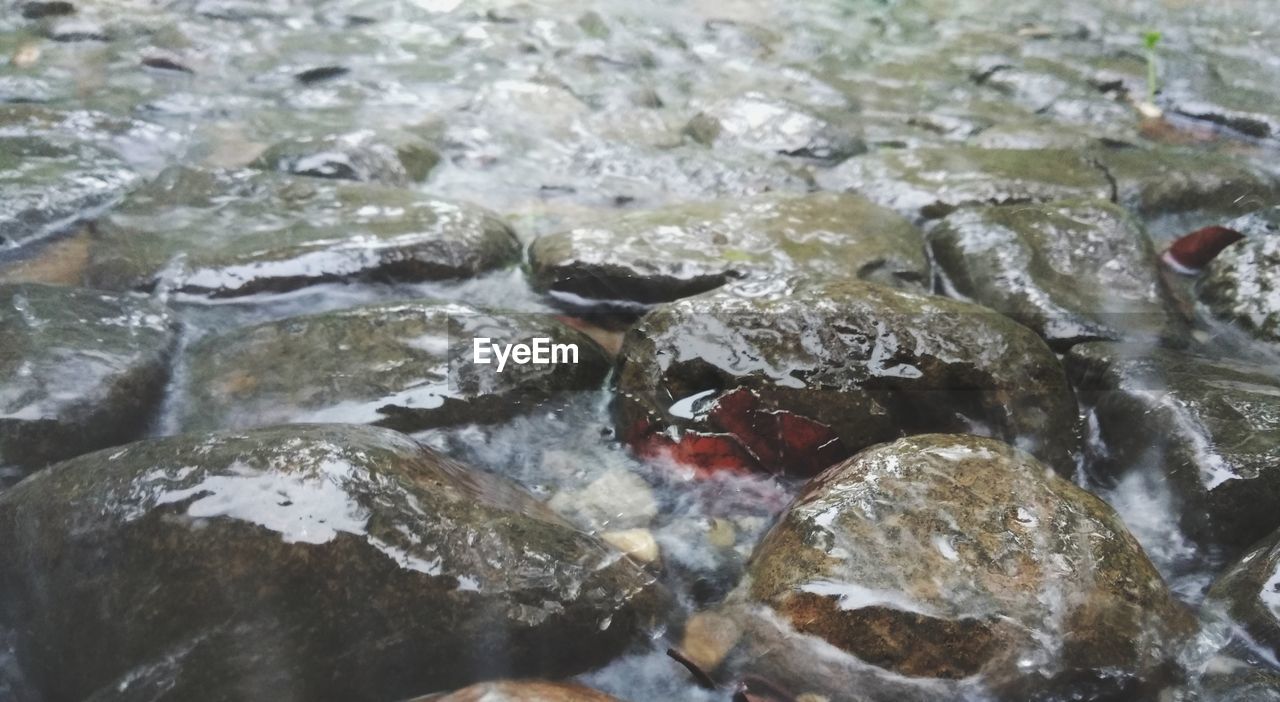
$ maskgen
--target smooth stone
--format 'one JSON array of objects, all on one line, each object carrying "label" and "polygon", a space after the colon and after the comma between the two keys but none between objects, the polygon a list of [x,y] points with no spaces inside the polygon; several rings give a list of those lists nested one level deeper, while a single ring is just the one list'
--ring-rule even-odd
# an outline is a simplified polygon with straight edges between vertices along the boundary
[{"label": "smooth stone", "polygon": [[[496,422],[537,408],[562,397],[599,388],[611,366],[610,359],[589,337],[544,315],[491,312],[456,303],[409,301],[377,304],[268,322],[201,339],[190,348],[187,378],[180,401],[181,425],[186,431],[242,428],[289,422],[332,422],[371,423],[406,431],[461,424]],[[577,363],[561,358],[558,364],[515,364],[510,358],[499,373],[495,356],[488,365],[474,364],[474,339],[483,337],[495,344],[532,344],[535,338],[548,339],[548,361],[551,344],[577,345]]]},{"label": "smooth stone", "polygon": [[175,345],[176,322],[163,306],[143,298],[84,289],[33,284],[0,285],[0,466],[14,466],[26,472],[50,463],[135,439],[145,431],[168,383],[170,356]]},{"label": "smooth stone", "polygon": [[1112,187],[1104,171],[1080,152],[1068,150],[979,149],[967,147],[939,147],[908,150],[884,150],[849,159],[833,169],[817,174],[818,183],[825,189],[856,192],[917,222],[943,217],[957,209],[966,206],[1024,204],[1077,198],[1112,199]]},{"label": "smooth stone", "polygon": [[425,180],[433,168],[438,164],[440,157],[425,140],[404,132],[382,133],[362,131],[333,137],[292,139],[273,145],[250,165],[257,168],[313,177],[379,183],[396,186],[405,186]]},{"label": "smooth stone", "polygon": [[408,702],[622,702],[616,698],[575,683],[526,680],[524,681],[504,681],[480,683],[452,693],[415,698]]},{"label": "smooth stone", "polygon": [[1054,348],[1066,348],[1080,341],[1130,339],[1185,345],[1188,336],[1185,321],[1178,316],[1160,276],[1155,249],[1140,223],[1120,207],[1102,200],[1077,200],[1034,205],[1005,206],[957,210],[928,233],[933,259],[953,292],[1003,313],[1040,333]]},{"label": "smooth stone", "polygon": [[263,292],[282,292],[320,283],[344,281],[419,281],[469,277],[518,262],[521,246],[512,231],[492,213],[469,204],[435,199],[409,190],[369,184],[296,177],[250,170],[208,171],[174,166],[134,193],[98,223],[88,274],[91,285],[111,289],[148,289],[160,286],[173,291],[213,297],[231,297]]},{"label": "smooth stone", "polygon": [[856,195],[820,193],[801,196],[766,195],[716,202],[683,205],[637,213],[537,238],[528,250],[534,285],[555,294],[565,294],[590,300],[622,300],[643,303],[664,302],[710,290],[740,280],[746,285],[777,278],[830,279],[857,278],[921,291],[929,279],[929,266],[920,232],[903,218]]},{"label": "smooth stone", "polygon": [[834,163],[867,150],[861,140],[847,129],[795,104],[760,93],[750,93],[716,102],[692,118],[684,130],[698,143],[717,146],[728,145],[747,150]]},{"label": "smooth stone", "polygon": [[704,469],[760,470],[810,476],[870,445],[912,433],[950,431],[989,434],[1018,443],[1066,475],[1074,471],[1078,427],[1075,402],[1056,356],[1034,332],[991,310],[969,303],[857,281],[806,287],[786,297],[750,299],[717,292],[658,306],[629,331],[619,357],[616,420],[620,437],[643,455],[668,456]]},{"label": "smooth stone", "polygon": [[793,692],[819,692],[833,700],[960,699],[984,691],[1000,700],[1057,699],[1138,699],[1167,682],[1181,638],[1194,631],[1195,619],[1170,593],[1156,570],[1111,507],[1028,455],[998,441],[973,436],[929,434],[875,446],[826,471],[807,486],[756,549],[746,576],[724,612],[736,612],[745,632],[734,664],[772,679]]},{"label": "smooth stone", "polygon": [[292,425],[233,433],[187,435],[145,441],[59,463],[0,495],[0,548],[14,568],[0,569],[0,616],[18,635],[16,654],[27,675],[48,700],[111,699],[125,689],[137,700],[210,702],[241,697],[250,688],[255,698],[335,701],[398,699],[502,676],[569,676],[599,666],[641,639],[665,617],[667,595],[651,575],[604,543],[576,529],[508,480],[452,461],[389,429],[351,425]]}]

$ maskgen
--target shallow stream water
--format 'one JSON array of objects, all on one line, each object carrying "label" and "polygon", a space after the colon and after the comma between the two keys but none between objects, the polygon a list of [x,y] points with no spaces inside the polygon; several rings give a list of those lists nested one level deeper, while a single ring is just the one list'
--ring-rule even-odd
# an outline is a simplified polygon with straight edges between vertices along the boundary
[{"label": "shallow stream water", "polygon": [[[71,17],[24,19],[19,0],[0,0],[0,106],[40,107],[58,116],[57,140],[80,145],[72,161],[94,174],[25,172],[20,159],[0,153],[0,176],[39,189],[84,179],[127,184],[0,244],[0,281],[76,283],[87,268],[92,230],[84,223],[168,166],[243,167],[283,140],[401,129],[426,137],[441,160],[414,191],[476,203],[504,217],[525,245],[544,234],[665,205],[815,190],[832,163],[782,155],[755,136],[700,144],[685,130],[691,116],[746,92],[798,104],[838,125],[855,125],[869,152],[974,143],[1026,148],[1074,138],[1165,145],[1226,157],[1272,175],[1280,174],[1280,136],[1195,116],[1200,101],[1280,114],[1280,17],[1270,0],[1021,2],[1013,0],[816,0],[804,3],[757,0],[508,2],[503,0],[82,0]],[[617,485],[643,485],[641,514],[611,515],[607,508],[561,511],[586,531],[648,528],[661,550],[661,576],[687,613],[720,600],[733,588],[757,542],[804,483],[801,479],[726,473],[707,479],[686,467],[636,456],[615,435],[610,381],[596,391],[567,393],[552,405],[501,423],[426,430],[413,436],[449,455],[511,478],[542,500],[581,493],[604,476],[630,476]],[[170,436],[181,426],[189,374],[183,350],[209,336],[250,325],[379,301],[428,298],[529,313],[582,313],[580,297],[540,293],[518,265],[453,283],[340,282],[218,300],[157,285],[146,293],[167,304],[181,322],[178,359],[148,436]],[[1157,478],[1160,457],[1112,485],[1094,484],[1084,464],[1077,480],[1113,505],[1182,601],[1196,607],[1225,563],[1176,529],[1176,502]],[[729,700],[732,691],[704,691],[663,652],[670,642],[656,635],[652,642],[578,679],[627,700]],[[1142,32],[1160,30],[1161,93],[1173,132],[1146,133],[1131,104],[1144,89]],[[1277,354],[1235,330],[1201,319],[1196,330],[1205,354],[1251,358],[1280,375]],[[1158,248],[1186,230],[1223,221],[1222,211],[1195,207],[1141,214]],[[1093,84],[1028,70],[996,88],[985,82],[1007,58],[1011,36],[1025,61],[1043,60],[1095,73]],[[0,697],[39,700],[24,685],[0,630]],[[31,122],[0,122],[0,138],[31,136]],[[614,305],[607,320],[615,335],[637,316]],[[770,118],[764,105],[736,114],[747,126]],[[789,283],[764,281],[761,295],[786,295]],[[1229,205],[1240,211],[1277,204],[1263,199]],[[786,142],[791,126],[770,135]]]}]

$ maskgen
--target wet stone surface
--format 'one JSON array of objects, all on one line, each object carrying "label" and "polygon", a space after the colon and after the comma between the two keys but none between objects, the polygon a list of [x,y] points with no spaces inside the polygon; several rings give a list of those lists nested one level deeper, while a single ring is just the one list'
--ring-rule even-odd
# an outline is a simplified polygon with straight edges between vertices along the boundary
[{"label": "wet stone surface", "polygon": [[1001,312],[1039,332],[1055,348],[1065,348],[1080,341],[1127,338],[1178,345],[1186,341],[1185,323],[1174,310],[1159,274],[1154,247],[1140,224],[1117,205],[1097,200],[1078,200],[1035,205],[1011,206],[961,210],[947,217],[929,233],[930,249],[949,287],[960,295]]},{"label": "wet stone surface", "polygon": [[1280,580],[1280,532],[1275,532],[1258,543],[1225,570],[1209,591],[1207,601],[1210,611],[1224,612],[1232,624],[1232,646],[1243,656],[1266,661],[1273,660],[1280,652],[1280,591],[1276,587]]},{"label": "wet stone surface", "polygon": [[404,186],[425,180],[441,158],[425,140],[405,132],[380,135],[370,132],[356,132],[349,134],[324,138],[301,138],[280,143],[268,148],[252,165],[260,168],[313,177],[379,183],[396,186]]},{"label": "wet stone surface", "polygon": [[1105,480],[1113,480],[1131,471],[1152,471],[1177,495],[1181,528],[1200,541],[1236,554],[1280,526],[1280,382],[1269,366],[1119,344],[1093,343],[1075,346],[1065,359],[1068,372],[1101,443],[1090,466]]},{"label": "wet stone surface", "polygon": [[896,214],[853,195],[824,193],[802,196],[760,196],[723,203],[693,204],[624,216],[617,219],[540,237],[530,247],[529,256],[534,284],[551,292],[592,300],[650,303],[674,300],[728,284],[747,293],[756,288],[786,281],[858,278],[909,289],[924,290],[930,275],[920,232]]},{"label": "wet stone surface", "polygon": [[979,205],[1022,204],[1077,198],[1113,199],[1113,189],[1103,170],[1082,153],[1063,150],[978,149],[965,147],[951,147],[877,152],[850,159],[820,176],[819,181],[824,188],[857,192],[916,221],[940,218],[961,207]]},{"label": "wet stone surface", "polygon": [[159,286],[175,291],[218,297],[285,291],[319,283],[355,280],[424,280],[463,277],[509,265],[517,260],[520,248],[511,230],[492,214],[470,205],[431,198],[409,190],[312,178],[300,178],[250,171],[205,171],[176,166],[133,194],[97,225],[90,256],[89,281],[96,286],[117,289],[148,289]]},{"label": "wet stone surface", "polygon": [[[600,388],[611,363],[591,339],[545,315],[488,313],[459,303],[439,304],[406,301],[366,306],[281,320],[204,338],[190,349],[180,424],[186,430],[232,429],[287,422],[333,422],[374,423],[407,431],[474,422],[490,423],[532,410],[561,396]],[[565,348],[555,363],[508,365],[498,373],[496,357],[486,366],[473,363],[475,338],[489,338],[493,344],[532,344],[537,337],[548,340],[547,360],[551,358],[550,344],[577,346],[572,360]]]},{"label": "wet stone surface", "polygon": [[[0,496],[0,541],[12,567],[0,572],[0,615],[18,632],[17,657],[49,699],[83,699],[121,689],[153,700],[222,700],[251,680],[256,693],[278,699],[391,699],[453,688],[494,675],[569,675],[604,662],[636,639],[662,613],[663,590],[634,563],[560,519],[509,481],[449,460],[390,430],[346,425],[310,425],[152,440],[63,462]],[[502,656],[475,657],[482,650],[502,650]],[[281,657],[280,641],[288,641],[292,655]],[[52,597],[63,604],[55,608],[40,606]]]},{"label": "wet stone surface", "polygon": [[91,290],[34,285],[0,285],[0,466],[29,472],[49,463],[137,438],[146,430],[168,382],[170,359],[175,343],[176,321],[167,309],[148,300]]},{"label": "wet stone surface", "polygon": [[1206,275],[1199,283],[1197,289],[1199,297],[1214,315],[1238,326],[1263,341],[1276,345],[1280,344],[1280,208],[1272,208],[1243,216],[1228,223],[1228,227],[1245,235],[1245,239],[1227,248],[1211,263]]},{"label": "wet stone surface", "polygon": [[[1177,636],[1193,627],[1192,617],[1167,591],[1161,578],[1115,513],[1102,501],[1060,477],[1039,462],[1001,442],[969,436],[920,435],[873,447],[821,474],[805,488],[757,548],[744,581],[729,607],[747,617],[742,664],[759,673],[785,675],[790,689],[832,695],[831,699],[856,699],[845,691],[866,685],[874,699],[888,698],[897,687],[899,699],[930,699],[986,686],[1000,699],[1041,699],[1047,690],[1062,695],[1128,694],[1132,698],[1163,675]],[[773,648],[779,626],[815,637],[854,658],[811,653],[823,645],[804,637],[792,647]],[[873,669],[889,670],[902,677],[874,680]],[[1086,575],[1071,565],[1085,561],[1094,564]],[[754,612],[752,603],[766,606],[772,617]]]},{"label": "wet stone surface", "polygon": [[754,469],[809,476],[871,444],[916,432],[961,431],[991,434],[1022,445],[1065,474],[1073,470],[1077,433],[1074,399],[1055,355],[1032,331],[988,309],[963,302],[866,283],[849,283],[809,287],[779,299],[746,300],[726,293],[711,293],[657,307],[628,332],[619,358],[617,415],[620,435],[642,454],[669,455],[706,469]]}]

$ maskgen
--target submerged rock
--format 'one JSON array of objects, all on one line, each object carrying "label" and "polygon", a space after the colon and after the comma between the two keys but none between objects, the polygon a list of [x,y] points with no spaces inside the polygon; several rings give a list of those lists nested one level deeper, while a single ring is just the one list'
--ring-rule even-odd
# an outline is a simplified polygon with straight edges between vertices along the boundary
[{"label": "submerged rock", "polygon": [[[543,315],[487,313],[465,305],[405,302],[380,304],[275,321],[203,339],[191,348],[182,424],[188,430],[239,428],[286,422],[346,422],[373,423],[407,431],[472,422],[491,423],[534,408],[562,394],[599,388],[612,363],[603,351],[585,335]],[[557,352],[557,363],[517,364],[509,360],[499,373],[496,358],[487,366],[473,363],[473,339],[482,337],[501,345],[546,340],[546,357],[550,361],[552,345],[576,345],[572,359],[567,348]]]},{"label": "submerged rock", "polygon": [[0,615],[20,633],[15,652],[29,677],[50,702],[129,692],[139,699],[202,702],[240,697],[246,688],[262,699],[389,700],[501,676],[568,676],[603,663],[634,641],[663,608],[666,595],[641,568],[598,540],[575,529],[513,484],[440,456],[391,430],[349,425],[297,425],[230,434],[192,435],[145,441],[60,463],[0,495],[0,545],[11,567],[0,569]]},{"label": "submerged rock", "polygon": [[1124,338],[1185,343],[1186,325],[1176,313],[1159,275],[1155,250],[1141,225],[1117,205],[1097,200],[1079,200],[1045,204],[964,209],[947,216],[928,236],[933,257],[952,288],[962,296],[1001,312],[1039,332],[1051,345],[1062,348],[1081,341]]},{"label": "submerged rock", "polygon": [[272,146],[253,163],[254,167],[305,176],[379,183],[400,186],[423,181],[441,158],[424,140],[407,133],[376,134],[372,132],[356,132],[335,137],[293,139]]},{"label": "submerged rock", "polygon": [[[1110,507],[1027,455],[995,440],[960,435],[920,435],[873,447],[825,472],[809,484],[757,548],[743,584],[730,600],[746,622],[736,664],[774,679],[796,692],[816,692],[834,700],[956,699],[986,687],[1000,699],[1136,699],[1162,680],[1177,637],[1194,630],[1194,619],[1168,592],[1157,571]],[[779,635],[792,637],[786,646],[777,646]]]},{"label": "submerged rock", "polygon": [[858,282],[808,287],[782,299],[745,299],[725,293],[713,293],[659,306],[629,331],[619,358],[617,419],[621,436],[643,454],[667,454],[705,468],[749,468],[809,476],[871,444],[918,432],[957,431],[990,434],[1019,444],[1067,475],[1073,470],[1077,432],[1075,403],[1058,359],[1035,333],[1004,316],[973,304]]},{"label": "submerged rock", "polygon": [[829,171],[819,174],[818,181],[825,189],[858,192],[877,203],[895,210],[916,221],[940,218],[961,207],[979,205],[1024,204],[1076,198],[1112,199],[1112,186],[1103,170],[1081,153],[1068,150],[979,149],[964,147],[941,147],[909,150],[885,150],[850,159]]},{"label": "submerged rock", "polygon": [[[125,162],[97,145],[41,136],[12,136],[0,133],[0,234],[0,252],[28,244],[70,227],[78,219],[91,215],[118,199],[133,182],[135,175]],[[0,127],[7,126],[6,115],[0,113]]]},{"label": "submerged rock", "polygon": [[162,396],[169,374],[169,358],[175,340],[175,323],[163,306],[144,299],[81,289],[30,284],[0,285],[0,467],[14,466],[27,471],[86,452],[134,440],[145,430]]},{"label": "submerged rock", "polygon": [[867,150],[861,140],[846,129],[789,102],[753,92],[738,97],[719,101],[694,117],[686,127],[686,132],[697,141],[708,145],[727,143],[743,149],[834,163]]},{"label": "submerged rock", "polygon": [[1210,154],[1159,149],[1119,148],[1093,151],[1094,157],[1116,184],[1116,201],[1131,211],[1144,217],[1152,218],[1182,213],[1199,213],[1205,217],[1239,215],[1264,203],[1280,203],[1280,180],[1248,165],[1245,160]]},{"label": "submerged rock", "polygon": [[222,297],[291,290],[318,283],[355,280],[426,280],[465,277],[513,264],[520,256],[520,244],[511,230],[492,213],[471,205],[426,197],[410,190],[366,184],[293,177],[257,171],[207,171],[175,166],[129,197],[98,224],[87,277],[93,285],[110,289],[146,289],[159,285],[181,292]]},{"label": "submerged rock", "polygon": [[1088,407],[1104,450],[1092,461],[1093,470],[1104,480],[1113,480],[1131,470],[1155,470],[1178,498],[1181,527],[1199,542],[1223,547],[1234,554],[1280,526],[1280,385],[1273,368],[1164,350],[1094,342],[1075,346],[1067,356],[1066,367],[1084,406]]},{"label": "submerged rock", "polygon": [[1259,339],[1280,345],[1280,206],[1243,216],[1228,223],[1227,227],[1245,235],[1246,239],[1226,248],[1210,265],[1206,275],[1197,286],[1198,296],[1215,316],[1237,325]]},{"label": "submerged rock", "polygon": [[736,280],[759,284],[763,278],[861,279],[921,290],[930,276],[920,231],[896,214],[854,195],[823,193],[797,197],[761,196],[731,201],[685,205],[623,216],[614,220],[540,237],[530,247],[529,255],[535,284],[542,289],[597,300],[622,300],[646,303],[669,301],[715,288]]},{"label": "submerged rock", "polygon": [[409,702],[620,702],[617,698],[589,688],[573,683],[537,681],[501,681],[477,684],[448,694],[416,698]]},{"label": "submerged rock", "polygon": [[1226,570],[1222,574],[1210,589],[1206,599],[1206,609],[1224,612],[1232,624],[1234,637],[1233,645],[1240,648],[1245,653],[1260,654],[1270,661],[1280,655],[1280,586],[1280,534],[1278,530],[1252,548]]}]

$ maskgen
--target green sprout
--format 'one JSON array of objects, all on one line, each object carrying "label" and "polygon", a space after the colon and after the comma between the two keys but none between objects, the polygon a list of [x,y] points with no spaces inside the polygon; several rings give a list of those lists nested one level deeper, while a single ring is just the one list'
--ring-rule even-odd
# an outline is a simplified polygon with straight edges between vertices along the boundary
[{"label": "green sprout", "polygon": [[1157,47],[1162,37],[1161,32],[1152,30],[1147,32],[1143,36],[1143,43],[1146,51],[1147,67],[1147,101],[1150,105],[1155,103],[1155,98],[1158,87],[1157,62]]}]

